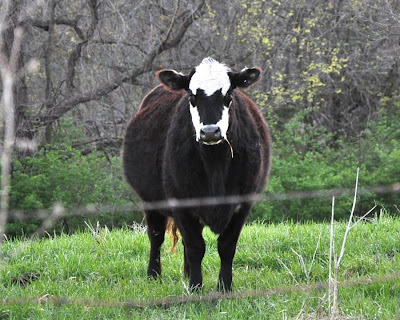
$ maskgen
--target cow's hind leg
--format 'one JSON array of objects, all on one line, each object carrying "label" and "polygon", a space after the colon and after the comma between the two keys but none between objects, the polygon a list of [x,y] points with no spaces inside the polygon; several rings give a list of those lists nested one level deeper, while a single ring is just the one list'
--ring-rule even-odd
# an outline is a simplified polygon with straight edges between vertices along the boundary
[{"label": "cow's hind leg", "polygon": [[219,274],[218,285],[218,290],[223,291],[231,291],[232,287],[232,269],[233,259],[236,251],[236,247],[239,236],[243,226],[249,213],[251,208],[251,204],[242,204],[242,205],[238,212],[234,214],[224,232],[219,236],[218,241],[218,251],[220,258],[221,262],[221,266]]},{"label": "cow's hind leg", "polygon": [[147,231],[150,242],[150,254],[148,267],[147,272],[147,276],[150,278],[155,278],[161,275],[161,267],[160,254],[161,246],[164,241],[166,228],[167,218],[158,211],[147,211],[146,213]]},{"label": "cow's hind leg", "polygon": [[189,263],[187,250],[185,245],[184,241],[182,241],[184,250],[184,276],[188,278],[190,277],[190,267]]}]

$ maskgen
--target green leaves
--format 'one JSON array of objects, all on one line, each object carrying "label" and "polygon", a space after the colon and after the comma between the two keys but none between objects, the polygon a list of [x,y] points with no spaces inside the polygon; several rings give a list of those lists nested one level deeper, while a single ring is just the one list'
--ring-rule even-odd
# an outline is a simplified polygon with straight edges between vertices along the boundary
[{"label": "green leaves", "polygon": [[[297,113],[289,120],[284,123],[280,124],[276,114],[271,114],[272,121],[269,121],[274,135],[273,147],[274,153],[270,183],[266,191],[273,194],[296,191],[312,191],[339,188],[353,188],[357,166],[361,168],[360,177],[360,187],[389,185],[399,181],[400,173],[399,161],[400,157],[400,128],[397,123],[400,118],[400,109],[396,110],[381,109],[379,119],[370,122],[368,128],[363,135],[355,139],[351,137],[339,138],[322,127],[316,127],[306,121],[312,111],[307,109]],[[323,221],[329,219],[331,210],[331,199],[327,198],[317,199],[311,199],[262,202],[256,205],[250,218],[271,222],[279,222],[287,220],[302,221]],[[377,213],[383,208],[396,214],[398,205],[398,194],[368,194],[360,197],[357,206],[358,213],[362,215],[378,203]],[[347,216],[351,203],[351,197],[340,197],[336,202],[335,218],[341,219]]]},{"label": "green leaves", "polygon": [[[94,152],[84,157],[78,150],[65,146],[62,149],[42,150],[33,157],[14,159],[14,167],[11,184],[10,205],[11,210],[21,210],[27,212],[31,212],[34,219],[34,210],[52,208],[55,203],[60,202],[68,209],[89,204],[106,204],[110,206],[128,203],[130,192],[125,182],[119,157],[111,157],[107,159],[102,153]],[[107,214],[95,218],[107,222],[111,226],[124,224],[130,220],[127,216],[110,215],[104,220]],[[9,225],[9,234],[19,234],[29,223],[28,221],[25,226],[18,225],[19,231],[13,225]],[[83,225],[82,216],[79,220],[70,218],[72,229]]]}]

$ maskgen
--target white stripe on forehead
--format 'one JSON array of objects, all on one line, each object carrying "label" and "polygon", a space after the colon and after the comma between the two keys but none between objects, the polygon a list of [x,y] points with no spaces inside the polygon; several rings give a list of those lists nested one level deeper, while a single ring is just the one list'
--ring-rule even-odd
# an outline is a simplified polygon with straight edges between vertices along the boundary
[{"label": "white stripe on forehead", "polygon": [[207,96],[211,96],[215,91],[221,90],[222,94],[225,96],[229,89],[231,85],[230,79],[228,75],[230,68],[218,62],[211,58],[205,58],[200,65],[195,68],[195,72],[192,77],[189,84],[189,88],[194,95],[196,95],[198,89],[202,89]]}]

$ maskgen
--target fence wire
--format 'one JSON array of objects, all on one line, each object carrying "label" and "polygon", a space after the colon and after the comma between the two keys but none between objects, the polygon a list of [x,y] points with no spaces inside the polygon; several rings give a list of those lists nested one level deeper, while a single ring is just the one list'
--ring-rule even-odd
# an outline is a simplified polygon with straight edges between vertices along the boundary
[{"label": "fence wire", "polygon": [[[169,307],[175,305],[179,305],[193,303],[211,303],[225,300],[265,298],[269,296],[298,293],[304,293],[327,290],[329,286],[329,282],[319,282],[314,284],[310,284],[276,287],[263,290],[255,290],[232,292],[228,293],[212,292],[204,295],[196,294],[177,296],[170,296],[162,298],[147,300],[129,300],[123,301],[82,298],[78,298],[58,297],[50,295],[45,295],[41,297],[6,298],[0,299],[0,305],[6,306],[13,305],[50,304],[59,307],[67,306],[84,307],[120,308],[135,309],[141,309],[151,307]],[[392,281],[400,279],[400,272],[395,272],[390,274],[342,281],[339,284],[339,289],[360,286],[378,284]]]},{"label": "fence wire", "polygon": [[[351,188],[336,188],[325,190],[296,191],[273,194],[253,194],[224,196],[182,199],[176,199],[172,198],[164,200],[149,202],[139,202],[134,204],[124,205],[96,205],[92,204],[68,209],[63,207],[62,203],[56,203],[51,210],[38,210],[29,212],[14,210],[10,212],[10,216],[22,220],[37,218],[43,221],[43,226],[48,227],[53,223],[64,216],[79,215],[89,215],[114,212],[125,212],[149,210],[168,210],[182,208],[191,208],[209,206],[238,204],[246,202],[256,202],[281,201],[299,199],[322,198],[327,198],[349,196],[353,195],[355,189]],[[400,193],[400,181],[389,185],[359,188],[357,194],[358,196],[370,194],[382,194],[387,193],[396,194]]]},{"label": "fence wire", "polygon": [[[102,212],[119,212],[137,210],[161,210],[177,208],[189,208],[203,206],[210,206],[230,204],[239,204],[245,202],[280,201],[296,199],[321,198],[327,198],[354,195],[354,188],[337,188],[328,190],[298,191],[273,194],[253,194],[233,196],[184,199],[170,199],[153,202],[144,202],[136,204],[119,206],[105,205],[98,206],[92,205],[69,209],[65,209],[61,204],[57,204],[50,210],[42,210],[31,212],[12,211],[11,216],[21,219],[25,219],[35,217],[43,220],[41,227],[37,230],[36,235],[43,233],[59,219],[67,215],[98,214]],[[0,299],[0,306],[43,304],[48,304],[60,307],[68,306],[85,307],[140,309],[151,307],[165,307],[190,303],[215,302],[223,300],[264,298],[275,295],[302,293],[325,290],[329,289],[329,282],[317,282],[319,283],[288,286],[283,286],[259,290],[240,291],[227,293],[212,292],[207,294],[196,294],[177,296],[170,296],[162,298],[143,300],[131,300],[123,301],[82,298],[58,297],[47,294],[41,297],[7,298]],[[346,288],[383,283],[400,279],[400,271],[388,274],[342,281],[339,284],[339,288]],[[391,185],[359,188],[356,195],[388,193],[395,194],[400,193],[400,182]]]},{"label": "fence wire", "polygon": [[[183,199],[170,199],[152,202],[143,202],[136,204],[118,206],[108,205],[89,205],[66,210],[61,204],[55,204],[51,210],[40,210],[33,212],[12,211],[11,216],[22,220],[34,217],[43,220],[41,227],[37,230],[36,235],[43,233],[59,219],[67,215],[77,215],[96,214],[108,212],[120,212],[136,210],[161,210],[179,208],[186,208],[232,204],[239,204],[245,202],[281,201],[297,199],[326,198],[354,195],[354,188],[336,188],[327,190],[301,191],[288,192],[275,194],[253,194],[232,196]],[[329,282],[317,282],[319,283],[288,286],[282,286],[260,290],[241,291],[226,293],[213,292],[206,294],[196,294],[177,296],[170,296],[161,298],[144,300],[129,300],[123,301],[82,298],[58,297],[47,294],[40,297],[8,298],[0,299],[0,306],[43,304],[48,304],[60,307],[68,306],[85,307],[140,309],[151,307],[168,307],[175,305],[206,302],[211,303],[223,300],[264,298],[275,295],[298,293],[304,293],[329,289]],[[388,274],[342,281],[339,284],[339,288],[345,288],[384,283],[400,279],[400,271]],[[391,193],[396,194],[400,193],[400,183],[398,182],[390,185],[359,188],[356,195]]]}]

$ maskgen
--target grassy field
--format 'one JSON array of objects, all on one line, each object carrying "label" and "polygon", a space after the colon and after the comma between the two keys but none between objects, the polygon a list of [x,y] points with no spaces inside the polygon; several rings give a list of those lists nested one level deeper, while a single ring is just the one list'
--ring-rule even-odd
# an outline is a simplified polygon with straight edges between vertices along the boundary
[{"label": "grassy field", "polygon": [[[149,245],[144,228],[138,226],[132,230],[128,229],[109,232],[105,227],[94,233],[89,230],[70,236],[63,235],[39,240],[8,241],[1,247],[0,294],[0,319],[322,319],[329,315],[327,290],[296,293],[274,294],[260,298],[224,299],[208,302],[179,304],[161,307],[126,308],[114,306],[119,302],[152,300],[167,297],[182,297],[189,296],[182,273],[183,265],[182,248],[179,244],[177,254],[166,252],[172,242],[168,238],[162,252],[163,275],[160,280],[146,280],[146,273]],[[252,224],[245,227],[240,238],[234,264],[234,293],[238,295],[255,290],[267,290],[284,286],[298,286],[328,281],[329,225],[311,223],[302,225],[286,223],[275,225]],[[400,220],[387,217],[360,223],[351,231],[339,275],[340,281],[386,275],[400,270]],[[391,281],[339,289],[339,307],[342,319],[400,319],[400,279]],[[201,295],[208,295],[215,292],[219,263],[216,247],[216,237],[209,230],[205,230],[207,249],[203,264],[205,286]],[[345,223],[337,223],[336,228],[337,249],[345,229]],[[67,298],[72,300],[60,300],[54,304],[55,298]],[[19,303],[14,305],[8,299],[17,299]],[[29,275],[37,279],[28,280]]]}]

